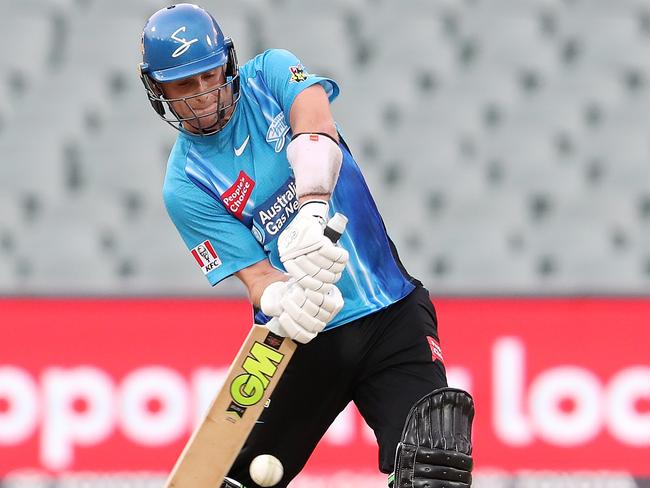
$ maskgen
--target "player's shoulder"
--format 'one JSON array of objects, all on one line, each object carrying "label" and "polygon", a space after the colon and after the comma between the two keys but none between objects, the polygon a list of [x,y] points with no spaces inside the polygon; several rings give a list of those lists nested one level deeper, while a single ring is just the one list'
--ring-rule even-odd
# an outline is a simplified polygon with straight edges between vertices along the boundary
[{"label": "player's shoulder", "polygon": [[185,137],[179,136],[171,150],[168,160],[162,191],[163,201],[170,212],[180,210],[184,207],[195,205],[203,205],[207,203],[211,203],[202,190],[198,188],[188,177],[185,170],[189,160],[192,146],[192,141]]},{"label": "player's shoulder", "polygon": [[299,63],[298,57],[286,49],[272,48],[261,53],[252,58],[240,68],[247,76],[252,76],[255,72],[264,71],[275,68],[279,66],[285,67],[289,65]]},{"label": "player's shoulder", "polygon": [[167,163],[163,189],[165,194],[174,189],[175,187],[183,185],[185,178],[183,169],[186,165],[186,164],[191,146],[191,142],[184,138],[179,136],[176,140],[170,152]]}]

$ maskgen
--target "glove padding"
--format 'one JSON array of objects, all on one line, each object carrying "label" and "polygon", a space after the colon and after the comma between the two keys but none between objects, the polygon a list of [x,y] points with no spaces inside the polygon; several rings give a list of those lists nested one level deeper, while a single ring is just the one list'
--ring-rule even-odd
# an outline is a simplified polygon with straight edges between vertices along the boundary
[{"label": "glove padding", "polygon": [[349,259],[348,251],[332,243],[328,238],[323,236],[325,241],[319,249],[292,259],[285,260],[283,264],[286,270],[299,284],[305,288],[313,290],[319,290],[326,284],[334,284],[338,282]]},{"label": "glove padding", "polygon": [[325,221],[323,214],[327,212],[327,204],[323,202],[310,202],[303,205],[298,213],[286,230],[281,233],[278,239],[278,249],[280,258],[287,272],[301,285],[306,289],[319,290],[326,284],[335,284],[341,277],[343,271],[349,259],[349,255],[347,251],[334,243],[323,234]]},{"label": "glove padding", "polygon": [[274,317],[267,325],[271,331],[280,336],[287,337],[304,344],[316,337],[342,308],[344,303],[341,293],[335,285],[326,284],[318,291],[303,288],[293,280],[285,282],[275,282],[265,288],[260,301],[261,310],[267,315]]}]

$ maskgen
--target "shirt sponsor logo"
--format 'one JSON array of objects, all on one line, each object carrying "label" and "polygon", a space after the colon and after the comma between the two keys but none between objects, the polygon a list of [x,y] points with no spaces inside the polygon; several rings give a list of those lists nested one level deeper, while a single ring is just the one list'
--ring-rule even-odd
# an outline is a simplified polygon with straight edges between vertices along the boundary
[{"label": "shirt sponsor logo", "polygon": [[237,218],[242,221],[242,215],[248,201],[255,185],[255,183],[244,171],[240,171],[236,182],[222,194],[221,199],[227,210]]},{"label": "shirt sponsor logo", "polygon": [[214,248],[209,240],[206,240],[191,250],[192,255],[201,268],[204,274],[206,275],[211,271],[219,267],[222,263]]},{"label": "shirt sponsor logo", "polygon": [[282,111],[273,118],[266,135],[266,142],[271,143],[275,143],[275,152],[278,153],[283,149],[285,142],[286,136],[290,129],[285,120],[284,114]]},{"label": "shirt sponsor logo", "polygon": [[299,204],[296,192],[296,185],[293,178],[289,178],[272,196],[259,206],[255,208],[253,219],[254,221],[254,234],[256,238],[261,244],[265,244],[274,239],[292,219],[299,209]]},{"label": "shirt sponsor logo", "polygon": [[427,340],[431,349],[432,355],[432,360],[434,361],[439,360],[440,362],[444,362],[441,347],[438,341],[434,338],[430,336],[427,336]]}]

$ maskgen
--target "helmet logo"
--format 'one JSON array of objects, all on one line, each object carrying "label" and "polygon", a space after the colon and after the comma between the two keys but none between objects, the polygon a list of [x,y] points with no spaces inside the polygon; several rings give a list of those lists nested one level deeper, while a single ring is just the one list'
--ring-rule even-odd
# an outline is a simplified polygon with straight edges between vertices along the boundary
[{"label": "helmet logo", "polygon": [[172,53],[172,57],[175,58],[180,56],[186,52],[193,43],[198,42],[197,38],[191,39],[193,40],[188,41],[184,38],[178,37],[176,36],[181,32],[185,32],[187,27],[183,26],[175,31],[171,36],[173,40],[182,44]]}]

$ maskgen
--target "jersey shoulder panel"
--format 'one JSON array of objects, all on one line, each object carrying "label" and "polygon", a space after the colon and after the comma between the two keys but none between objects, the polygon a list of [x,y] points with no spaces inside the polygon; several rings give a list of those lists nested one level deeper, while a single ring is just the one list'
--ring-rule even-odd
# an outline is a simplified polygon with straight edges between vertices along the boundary
[{"label": "jersey shoulder panel", "polygon": [[289,113],[293,102],[296,96],[305,89],[315,84],[320,84],[326,92],[331,103],[339,94],[339,88],[336,82],[329,78],[309,73],[307,69],[295,55],[289,51],[282,49],[270,49],[253,58],[241,68],[241,74],[244,90],[263,91],[268,91],[280,105],[288,120]]}]

